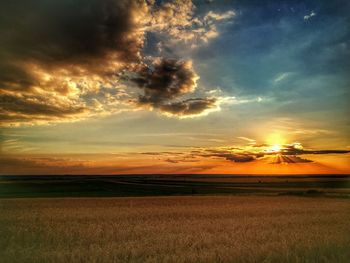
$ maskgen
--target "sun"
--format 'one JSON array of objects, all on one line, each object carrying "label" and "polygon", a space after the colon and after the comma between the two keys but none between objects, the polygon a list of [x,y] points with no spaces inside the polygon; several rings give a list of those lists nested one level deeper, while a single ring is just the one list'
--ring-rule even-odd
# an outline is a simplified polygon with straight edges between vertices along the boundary
[{"label": "sun", "polygon": [[264,150],[268,153],[276,153],[276,154],[280,153],[282,149],[282,145],[278,144],[273,144],[275,145],[272,145],[265,149],[267,150]]},{"label": "sun", "polygon": [[276,153],[281,151],[281,145],[277,144],[276,144],[272,146],[271,146],[269,150],[273,152],[277,152]]},{"label": "sun", "polygon": [[266,151],[270,153],[279,153],[282,151],[283,147],[286,143],[286,139],[283,133],[279,132],[276,132],[269,134],[266,139],[267,147],[266,146]]}]

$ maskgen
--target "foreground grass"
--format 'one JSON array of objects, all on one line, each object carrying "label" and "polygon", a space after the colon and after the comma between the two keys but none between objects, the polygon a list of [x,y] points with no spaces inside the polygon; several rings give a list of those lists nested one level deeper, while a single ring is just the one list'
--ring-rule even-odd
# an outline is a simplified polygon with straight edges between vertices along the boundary
[{"label": "foreground grass", "polygon": [[350,201],[343,199],[322,198],[237,196],[233,197],[206,197],[105,198],[97,199],[90,198],[44,199],[0,199],[0,262],[6,262],[349,262],[350,254]]}]

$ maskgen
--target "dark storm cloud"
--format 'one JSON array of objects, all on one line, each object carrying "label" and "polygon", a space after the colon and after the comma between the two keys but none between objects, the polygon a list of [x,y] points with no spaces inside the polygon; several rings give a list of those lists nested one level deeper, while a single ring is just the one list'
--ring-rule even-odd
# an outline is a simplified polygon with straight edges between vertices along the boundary
[{"label": "dark storm cloud", "polygon": [[137,85],[139,87],[145,89],[145,94],[139,98],[140,103],[149,103],[153,105],[161,104],[165,101],[173,99],[182,94],[193,91],[195,88],[198,77],[193,70],[190,62],[180,61],[172,59],[164,59],[160,60],[156,60],[151,66],[146,66],[138,72],[138,76],[132,79]]},{"label": "dark storm cloud", "polygon": [[82,95],[92,90],[97,90],[86,80],[93,74],[98,81],[109,80],[122,65],[139,61],[140,51],[143,45],[143,34],[136,32],[138,28],[133,15],[134,10],[138,8],[141,1],[113,0],[62,0],[58,1],[40,0],[21,1],[17,0],[5,1],[0,2],[0,30],[1,34],[0,47],[0,116],[3,122],[22,122],[28,120],[55,120],[88,111],[88,106]]},{"label": "dark storm cloud", "polygon": [[185,61],[170,59],[157,59],[149,66],[144,66],[131,80],[140,88],[144,90],[144,94],[139,97],[137,103],[140,105],[145,105],[159,110],[162,112],[180,116],[200,114],[206,110],[216,107],[216,99],[212,98],[203,98],[187,99],[180,101],[172,101],[183,95],[194,91],[196,87],[198,78],[197,74],[193,70],[191,61]]},{"label": "dark storm cloud", "polygon": [[136,57],[140,43],[128,36],[134,28],[131,13],[135,1],[93,0],[62,0],[58,1],[40,0],[21,1],[17,0],[5,1],[1,3],[0,15],[1,47],[1,57],[7,59],[2,59],[1,68],[8,69],[2,76],[2,80],[12,71],[20,70],[9,63],[32,61],[42,63],[46,65],[69,64],[83,64],[87,67],[91,59],[101,58],[113,51],[117,51],[119,59],[130,61]]},{"label": "dark storm cloud", "polygon": [[[16,124],[27,121],[64,119],[69,115],[80,115],[83,110],[85,115],[76,119],[102,113],[106,114],[121,111],[116,105],[123,105],[125,110],[135,106],[135,99],[126,90],[130,83],[124,86],[118,84],[124,72],[131,72],[136,76],[131,81],[140,88],[142,94],[137,101],[136,107],[151,108],[172,115],[197,115],[216,106],[213,98],[180,99],[181,96],[195,91],[198,77],[192,67],[192,62],[188,61],[149,57],[143,54],[148,31],[154,34],[165,34],[167,39],[185,42],[191,47],[194,41],[200,39],[205,42],[219,35],[215,25],[217,21],[226,20],[234,16],[232,11],[221,14],[211,12],[201,17],[195,17],[193,1],[181,0],[172,0],[161,2],[142,0],[30,0],[26,1],[12,0],[0,1],[0,92],[3,96],[0,108],[0,115],[10,123]],[[147,67],[146,57],[151,59],[151,63]],[[209,20],[211,27],[207,26]]]},{"label": "dark storm cloud", "polygon": [[159,108],[161,111],[175,115],[181,115],[179,116],[188,115],[196,115],[201,113],[209,109],[215,108],[216,106],[216,99],[214,98],[198,98],[194,99],[190,99],[182,101],[166,104],[160,105]]},{"label": "dark storm cloud", "polygon": [[[7,59],[5,54],[1,54],[2,51],[0,50],[0,89],[11,90],[28,91],[30,87],[39,83],[32,75],[19,65],[12,65],[9,57]],[[0,48],[4,48],[1,45]],[[19,57],[18,60],[22,60]]]},{"label": "dark storm cloud", "polygon": [[195,90],[197,84],[196,82],[198,78],[192,67],[192,63],[189,61],[182,61],[171,59],[156,59],[150,66],[146,66],[136,74],[138,75],[131,79],[138,87],[144,90],[144,94],[139,97],[138,102],[139,105],[147,105],[160,110],[160,111],[174,115],[194,115],[199,114],[207,110],[215,107],[216,99],[212,98],[198,98],[172,102],[171,101],[187,93],[192,92]]},{"label": "dark storm cloud", "polygon": [[16,112],[20,114],[31,115],[37,115],[58,116],[56,117],[67,115],[80,113],[84,111],[84,107],[77,107],[73,106],[64,108],[57,105],[50,105],[44,104],[39,101],[28,100],[24,97],[18,97],[7,95],[0,95],[1,111],[6,112]]}]

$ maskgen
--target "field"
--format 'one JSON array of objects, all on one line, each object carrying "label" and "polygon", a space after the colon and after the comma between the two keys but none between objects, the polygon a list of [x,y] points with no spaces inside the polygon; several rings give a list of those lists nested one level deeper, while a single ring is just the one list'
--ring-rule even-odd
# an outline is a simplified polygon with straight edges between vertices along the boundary
[{"label": "field", "polygon": [[168,197],[69,198],[0,198],[0,258],[2,263],[11,262],[349,262],[350,254],[350,201],[344,198],[283,196],[172,196]]},{"label": "field", "polygon": [[0,263],[13,262],[174,262],[349,262],[350,254],[350,175],[252,176],[210,175],[142,175],[108,176],[0,176]]},{"label": "field", "polygon": [[350,175],[321,175],[259,176],[245,175],[247,176],[225,175],[127,175],[105,176],[79,176],[67,175],[65,176],[0,176],[0,198],[25,197],[111,197],[140,196],[164,196],[199,195],[282,195],[305,196],[322,196],[350,198]]}]

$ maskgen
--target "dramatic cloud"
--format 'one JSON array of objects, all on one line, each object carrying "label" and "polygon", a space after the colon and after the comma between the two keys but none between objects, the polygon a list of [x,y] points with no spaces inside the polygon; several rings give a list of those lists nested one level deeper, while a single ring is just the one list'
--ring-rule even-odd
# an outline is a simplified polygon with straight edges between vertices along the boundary
[{"label": "dramatic cloud", "polygon": [[24,2],[15,0],[2,2],[0,10],[2,39],[0,49],[0,98],[1,102],[0,115],[4,122],[22,121],[55,120],[91,112],[94,108],[94,104],[85,97],[97,92],[102,85],[115,89],[115,72],[140,60],[140,50],[143,46],[144,34],[138,31],[139,23],[135,18],[135,12],[146,5],[133,1],[92,0],[84,1],[80,0],[76,1],[65,0],[57,2],[34,0]]},{"label": "dramatic cloud", "polygon": [[194,15],[195,6],[190,0],[179,0],[177,1],[166,1],[158,7],[157,6],[152,9],[152,16],[148,23],[148,30],[155,32],[160,32],[165,33],[166,37],[162,39],[162,43],[166,43],[172,42],[179,43],[184,42],[191,45],[189,47],[197,47],[200,42],[207,42],[211,39],[216,37],[220,34],[217,29],[216,23],[223,20],[228,20],[234,17],[235,15],[234,11],[230,10],[223,13],[217,13],[210,11],[205,15],[201,17]]},{"label": "dramatic cloud", "polygon": [[197,74],[193,70],[191,61],[184,62],[173,60],[157,60],[151,65],[152,67],[147,66],[138,72],[138,76],[132,79],[139,87],[145,89],[145,94],[139,98],[140,103],[149,103],[153,105],[161,104],[165,101],[171,100],[179,96],[195,90],[197,84],[196,82],[198,78]]},{"label": "dramatic cloud", "polygon": [[197,98],[195,99],[189,99],[182,101],[165,104],[161,105],[160,108],[163,112],[168,113],[172,115],[189,116],[193,116],[208,112],[213,109],[217,109],[216,101],[218,101],[214,98]]},{"label": "dramatic cloud", "polygon": [[222,158],[226,159],[226,160],[238,163],[252,162],[258,158],[264,156],[260,154],[256,154],[252,152],[248,152],[238,148],[226,147],[220,147],[222,148],[212,149],[204,149],[199,155],[203,157],[207,157]]},{"label": "dramatic cloud", "polygon": [[[192,162],[197,161],[201,158],[208,158],[223,159],[237,163],[244,163],[258,161],[262,161],[269,164],[294,163],[309,163],[314,161],[299,157],[302,155],[334,154],[345,154],[350,153],[350,150],[305,150],[300,143],[294,143],[292,144],[281,145],[280,149],[275,149],[274,145],[262,144],[251,145],[239,147],[231,147],[231,146],[211,148],[199,148],[186,152],[178,153],[180,152],[162,153],[146,153],[156,155],[160,158],[162,157],[166,158],[165,161],[169,162],[169,159],[174,160],[178,163],[191,161]],[[254,140],[244,137],[240,137],[240,138],[249,142]],[[168,158],[172,156],[176,156],[176,158]]]},{"label": "dramatic cloud", "polygon": [[63,100],[58,100],[54,98],[43,98],[37,95],[36,97],[23,95],[14,96],[6,94],[2,94],[4,95],[0,95],[0,103],[3,111],[7,113],[6,117],[10,118],[12,117],[11,112],[15,112],[15,116],[18,120],[22,116],[23,119],[28,118],[31,116],[36,116],[36,118],[40,118],[40,116],[50,118],[51,116],[59,118],[62,117],[67,117],[71,115],[79,115],[85,111],[84,105],[72,104]]},{"label": "dramatic cloud", "polygon": [[246,154],[237,154],[224,152],[222,153],[213,154],[212,156],[225,158],[227,160],[235,162],[250,162],[255,160],[256,159],[254,155]]},{"label": "dramatic cloud", "polygon": [[[132,109],[135,105],[135,95],[127,91],[130,84],[120,80],[125,72],[133,72],[136,77],[131,81],[143,91],[138,99],[137,107],[141,105],[174,115],[197,115],[215,106],[214,99],[201,98],[177,100],[179,96],[195,91],[198,76],[193,70],[191,62],[187,61],[148,57],[143,52],[148,32],[164,34],[177,41],[184,41],[200,39],[204,41],[217,36],[219,32],[212,33],[215,22],[233,17],[233,12],[218,14],[211,12],[201,17],[194,17],[194,6],[191,1],[164,1],[159,4],[153,1],[139,0],[66,0],[56,1],[34,0],[24,1],[13,0],[0,3],[0,29],[2,33],[0,45],[0,117],[3,124],[8,125],[19,123],[76,120],[98,114],[107,114]],[[147,59],[153,62],[148,64]]]},{"label": "dramatic cloud", "polygon": [[131,79],[140,88],[144,90],[144,94],[139,97],[137,103],[138,105],[151,107],[172,115],[178,115],[182,116],[199,114],[215,107],[216,99],[214,98],[202,98],[188,99],[174,102],[173,100],[185,94],[193,92],[197,85],[198,76],[193,70],[191,61],[181,61],[165,59],[156,59],[151,66],[146,66],[136,74],[138,75]]}]

